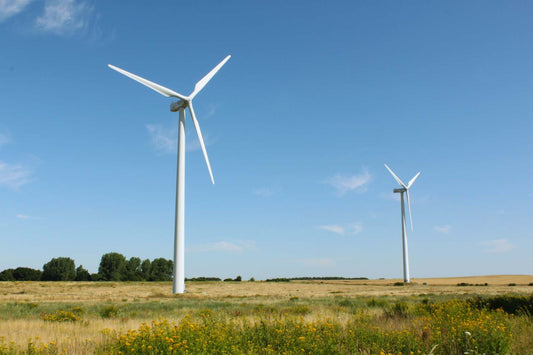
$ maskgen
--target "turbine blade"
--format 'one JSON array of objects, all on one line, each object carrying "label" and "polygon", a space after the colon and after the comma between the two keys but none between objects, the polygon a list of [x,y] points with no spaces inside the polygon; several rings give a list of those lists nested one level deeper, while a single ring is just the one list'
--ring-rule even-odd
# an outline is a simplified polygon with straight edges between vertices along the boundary
[{"label": "turbine blade", "polygon": [[401,186],[407,189],[407,187],[396,175],[387,165],[388,164],[384,164],[385,166],[395,179]]},{"label": "turbine blade", "polygon": [[409,192],[410,191],[406,190],[406,196],[408,205],[410,220],[411,229],[413,232],[413,225],[411,209],[410,201]]},{"label": "turbine blade", "polygon": [[188,106],[191,113],[192,120],[196,130],[201,147],[207,166],[210,176],[212,182],[214,185],[214,179],[210,165],[204,142],[203,139],[199,124],[196,117],[192,104],[190,101]]},{"label": "turbine blade", "polygon": [[220,69],[226,62],[230,59],[231,55],[227,55],[224,59],[196,84],[193,92],[191,93],[190,97],[191,101],[205,86]]},{"label": "turbine blade", "polygon": [[418,172],[409,182],[407,186],[407,189],[409,189],[413,184],[420,174],[420,172]]},{"label": "turbine blade", "polygon": [[188,101],[187,97],[176,92],[172,90],[150,81],[124,70],[114,66],[110,64],[107,64],[110,68],[142,84],[163,95],[167,97],[175,97],[183,100]]}]

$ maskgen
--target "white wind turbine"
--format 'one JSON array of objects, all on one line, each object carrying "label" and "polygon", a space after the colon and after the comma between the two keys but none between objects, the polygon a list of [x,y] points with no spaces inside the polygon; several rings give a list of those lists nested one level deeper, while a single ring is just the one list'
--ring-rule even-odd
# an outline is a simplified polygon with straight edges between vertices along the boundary
[{"label": "white wind turbine", "polygon": [[179,111],[178,140],[177,174],[176,189],[175,223],[174,246],[173,293],[183,293],[185,289],[184,256],[184,229],[185,193],[184,193],[185,181],[185,109],[189,108],[190,113],[208,169],[212,183],[214,184],[214,180],[202,135],[198,121],[196,117],[192,102],[195,97],[205,86],[226,62],[230,59],[231,55],[228,55],[202,79],[197,82],[192,93],[188,96],[183,95],[157,84],[109,64],[110,68],[120,73],[133,79],[159,93],[167,97],[174,97],[180,99],[170,104],[170,111],[175,112]]},{"label": "white wind turbine", "polygon": [[400,193],[401,199],[401,213],[402,235],[403,257],[403,268],[404,282],[409,284],[410,280],[409,268],[408,249],[407,236],[405,215],[404,200],[404,193],[406,193],[406,196],[409,210],[411,230],[413,231],[413,227],[411,210],[409,194],[409,189],[413,184],[420,174],[419,172],[411,179],[407,185],[403,183],[389,167],[385,163],[385,166],[395,179],[402,187],[398,189],[393,189],[393,193]]}]

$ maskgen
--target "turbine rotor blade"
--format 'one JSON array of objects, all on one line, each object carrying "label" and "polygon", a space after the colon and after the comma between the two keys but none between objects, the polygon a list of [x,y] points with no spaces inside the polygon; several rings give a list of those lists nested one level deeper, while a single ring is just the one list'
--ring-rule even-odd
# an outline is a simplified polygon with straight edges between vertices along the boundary
[{"label": "turbine rotor blade", "polygon": [[204,142],[200,128],[199,124],[196,117],[192,104],[190,101],[188,106],[190,111],[192,120],[196,130],[201,147],[207,166],[210,176],[212,182],[214,185],[214,179],[210,165]]},{"label": "turbine rotor blade", "polygon": [[413,232],[413,225],[411,209],[410,201],[409,192],[410,191],[406,190],[406,196],[408,205],[410,220],[411,229]]},{"label": "turbine rotor blade", "polygon": [[413,184],[420,174],[420,172],[418,172],[409,182],[407,186],[407,189],[409,189]]},{"label": "turbine rotor blade", "polygon": [[185,96],[180,94],[172,90],[155,83],[143,78],[122,69],[114,66],[110,64],[107,64],[110,68],[142,84],[163,95],[167,97],[175,97],[186,101],[190,100]]},{"label": "turbine rotor blade", "polygon": [[399,177],[397,177],[395,173],[386,165],[388,164],[384,164],[385,166],[395,179],[401,186],[407,189],[408,187],[403,183]]},{"label": "turbine rotor blade", "polygon": [[193,91],[189,96],[191,100],[199,93],[212,78],[229,59],[230,59],[231,55],[228,55],[215,67],[205,76],[199,81],[197,83]]}]

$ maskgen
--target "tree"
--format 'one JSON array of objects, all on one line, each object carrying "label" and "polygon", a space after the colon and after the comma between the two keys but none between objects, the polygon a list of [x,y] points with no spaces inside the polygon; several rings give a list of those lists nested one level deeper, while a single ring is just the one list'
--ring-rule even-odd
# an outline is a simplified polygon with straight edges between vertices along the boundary
[{"label": "tree", "polygon": [[126,258],[120,253],[113,252],[111,253],[107,253],[102,256],[98,271],[102,280],[105,281],[120,281],[126,279]]},{"label": "tree", "polygon": [[51,260],[43,266],[43,272],[41,278],[44,281],[72,281],[76,278],[75,264],[73,259],[66,257],[59,257],[51,259]]},{"label": "tree", "polygon": [[168,281],[172,280],[173,270],[173,261],[162,258],[157,258],[152,261],[151,266],[150,281]]},{"label": "tree", "polygon": [[13,274],[14,269],[6,269],[1,272],[0,273],[0,281],[15,281]]},{"label": "tree", "polygon": [[142,263],[141,265],[141,269],[143,280],[148,281],[150,277],[151,269],[151,262],[149,259],[145,259]]},{"label": "tree", "polygon": [[88,270],[84,269],[82,265],[81,265],[76,268],[76,274],[75,281],[91,281],[91,276]]},{"label": "tree", "polygon": [[13,272],[13,276],[15,280],[20,281],[37,281],[41,280],[42,271],[26,267],[17,267]]},{"label": "tree", "polygon": [[141,269],[141,259],[137,257],[132,257],[127,261],[126,266],[126,280],[131,281],[139,281],[143,279]]}]

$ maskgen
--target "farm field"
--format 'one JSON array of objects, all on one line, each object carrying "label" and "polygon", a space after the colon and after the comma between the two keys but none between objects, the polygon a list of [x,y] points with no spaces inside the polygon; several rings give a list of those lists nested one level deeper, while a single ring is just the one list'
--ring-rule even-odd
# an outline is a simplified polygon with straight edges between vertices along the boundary
[{"label": "farm field", "polygon": [[526,300],[532,301],[533,275],[500,275],[454,278],[415,279],[411,285],[397,286],[398,280],[349,280],[266,282],[187,282],[184,295],[171,295],[171,283],[164,282],[0,282],[0,353],[88,354],[98,353],[146,353],[216,352],[241,353],[278,353],[283,350],[289,353],[417,353],[435,354],[462,353],[533,353],[533,329],[530,316],[517,312],[503,312],[479,306],[494,306],[490,303],[479,303],[481,299]]}]

